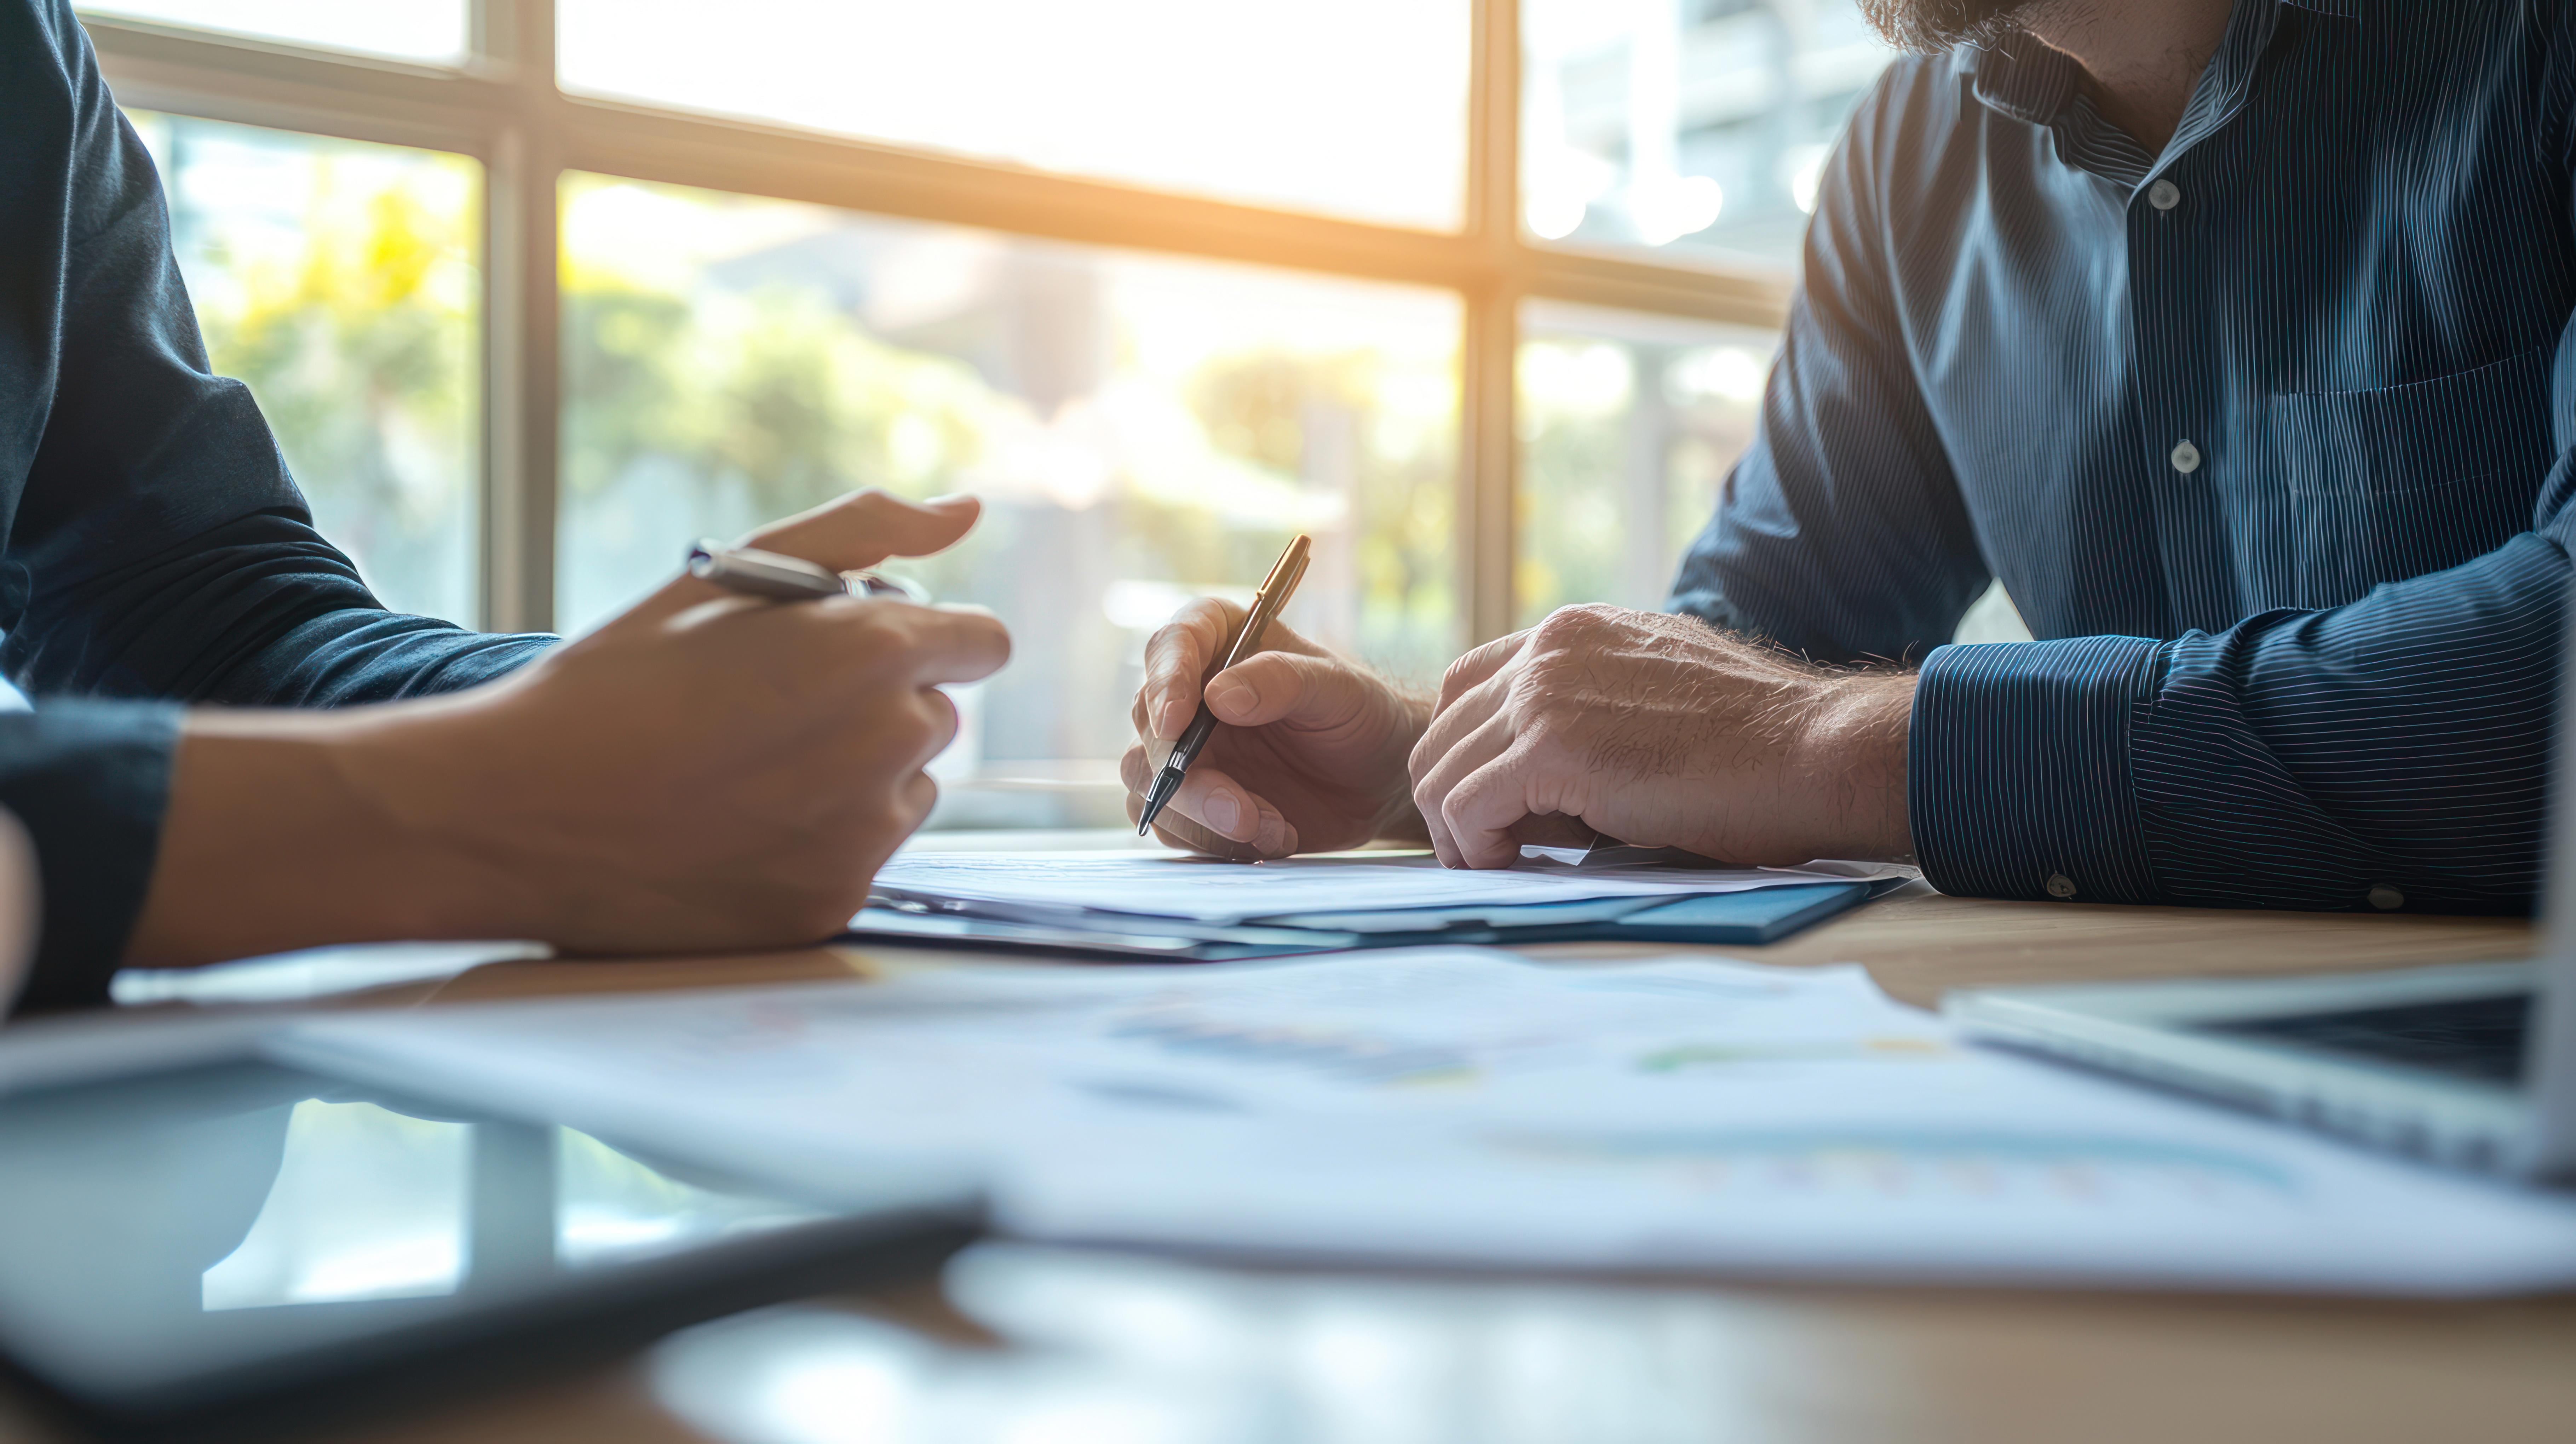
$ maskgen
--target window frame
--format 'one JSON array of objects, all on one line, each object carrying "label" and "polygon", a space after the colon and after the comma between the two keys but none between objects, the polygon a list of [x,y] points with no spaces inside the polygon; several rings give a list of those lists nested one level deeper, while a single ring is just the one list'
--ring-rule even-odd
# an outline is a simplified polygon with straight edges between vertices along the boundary
[{"label": "window frame", "polygon": [[563,93],[557,85],[554,0],[470,0],[470,53],[455,67],[434,67],[86,13],[81,18],[119,103],[200,118],[465,154],[485,167],[477,625],[494,631],[547,630],[553,627],[561,399],[557,189],[564,171],[582,171],[1082,243],[1449,289],[1463,301],[1457,527],[1463,646],[1506,634],[1512,627],[1517,483],[1516,370],[1521,302],[1528,297],[1776,329],[1785,317],[1791,282],[1785,276],[1535,242],[1521,228],[1519,0],[1472,0],[1465,225],[1440,233],[1197,197],[827,134]]}]

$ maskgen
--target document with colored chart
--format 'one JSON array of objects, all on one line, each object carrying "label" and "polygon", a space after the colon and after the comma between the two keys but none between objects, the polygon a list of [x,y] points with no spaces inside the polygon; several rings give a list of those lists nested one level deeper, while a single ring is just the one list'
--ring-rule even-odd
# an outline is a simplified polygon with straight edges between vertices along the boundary
[{"label": "document with colored chart", "polygon": [[1961,1045],[1936,1017],[1886,999],[1857,968],[1789,969],[1701,961],[1547,965],[1473,949],[1421,949],[1189,969],[977,967],[926,971],[875,983],[464,1007],[314,1020],[280,1040],[285,1059],[564,1124],[617,1144],[833,1196],[863,1196],[892,1159],[968,1165],[990,1180],[1000,1225],[1020,1236],[1132,1243],[1308,1259],[1820,1277],[2448,1295],[2576,1285],[2576,1198],[2435,1172],[2200,1104]]}]

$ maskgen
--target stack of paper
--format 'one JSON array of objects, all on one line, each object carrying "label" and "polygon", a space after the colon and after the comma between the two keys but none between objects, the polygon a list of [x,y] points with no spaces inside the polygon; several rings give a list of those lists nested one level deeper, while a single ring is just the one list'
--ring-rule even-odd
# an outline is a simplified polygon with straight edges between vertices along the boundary
[{"label": "stack of paper", "polygon": [[1675,870],[1655,868],[1585,869],[1541,861],[1505,870],[1449,869],[1426,854],[1365,860],[1298,858],[1251,864],[1207,858],[1140,856],[1132,852],[899,853],[877,875],[875,890],[895,896],[973,900],[1006,907],[1114,912],[1215,924],[1238,924],[1313,913],[1470,906],[1518,906],[1615,898],[1692,896],[1855,879],[1849,872],[1772,869]]},{"label": "stack of paper", "polygon": [[1793,870],[1597,865],[1597,858],[1534,847],[1509,870],[1451,870],[1426,854],[1361,854],[1255,863],[1130,853],[900,854],[875,878],[870,906],[853,919],[851,931],[863,937],[1213,960],[1440,942],[1486,943],[1608,939],[1743,945],[1772,941],[1897,885],[1911,870],[1861,864],[1815,864]]},{"label": "stack of paper", "polygon": [[2225,1112],[1959,1045],[1938,1019],[1884,999],[1857,969],[1792,970],[1697,962],[1557,970],[1474,949],[1419,949],[1296,963],[1077,972],[966,968],[875,985],[507,1005],[315,1020],[281,1040],[286,1059],[582,1130],[823,1194],[863,1193],[893,1155],[969,1162],[994,1180],[999,1219],[1020,1234],[1354,1259],[1745,1272],[1787,1275],[2461,1294],[2576,1284],[2576,1200],[2432,1171]]}]

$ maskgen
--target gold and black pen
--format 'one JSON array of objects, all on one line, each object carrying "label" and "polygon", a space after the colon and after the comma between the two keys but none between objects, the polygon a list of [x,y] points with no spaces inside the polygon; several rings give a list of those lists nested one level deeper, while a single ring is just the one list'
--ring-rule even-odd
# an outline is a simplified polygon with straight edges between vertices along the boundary
[{"label": "gold and black pen", "polygon": [[[1306,571],[1312,542],[1308,535],[1298,534],[1289,543],[1257,591],[1241,629],[1233,636],[1220,671],[1232,668],[1260,651],[1260,639],[1287,603]],[[1217,723],[1203,697],[1194,716],[1149,786],[1137,829],[1139,837],[1147,835],[1160,812],[1178,790],[1188,770],[1205,745]]]}]

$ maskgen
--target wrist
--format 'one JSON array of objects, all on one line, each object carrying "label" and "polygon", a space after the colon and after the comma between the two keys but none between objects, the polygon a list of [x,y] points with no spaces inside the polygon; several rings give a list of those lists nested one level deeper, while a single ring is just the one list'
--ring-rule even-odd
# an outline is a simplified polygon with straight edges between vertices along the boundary
[{"label": "wrist", "polygon": [[1825,683],[1793,747],[1790,774],[1808,789],[1821,842],[1815,856],[1877,861],[1910,861],[1914,851],[1907,804],[1908,754],[1911,712],[1918,674],[1909,671],[1863,673],[1836,677]]},{"label": "wrist", "polygon": [[408,703],[335,712],[196,710],[183,724],[151,887],[127,950],[130,965],[186,965],[339,942],[473,936],[511,936],[504,880],[475,867],[470,853],[404,803],[437,785],[421,765],[416,713],[443,709],[439,703]]},{"label": "wrist", "polygon": [[1373,826],[1373,839],[1427,847],[1431,841],[1430,830],[1414,800],[1410,760],[1415,747],[1428,730],[1437,710],[1436,698],[1421,692],[1387,683],[1397,712],[1397,740],[1392,750],[1394,759],[1385,803]]}]

